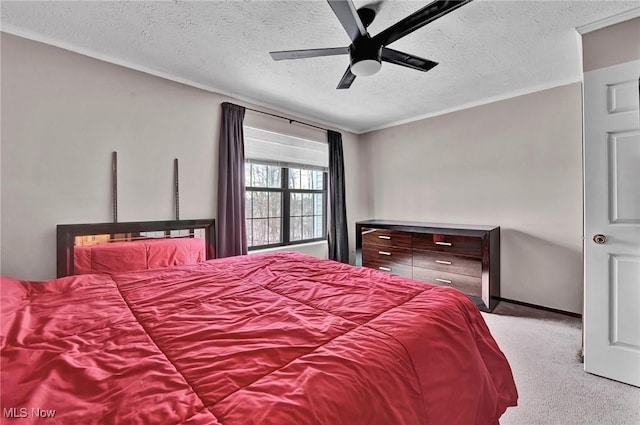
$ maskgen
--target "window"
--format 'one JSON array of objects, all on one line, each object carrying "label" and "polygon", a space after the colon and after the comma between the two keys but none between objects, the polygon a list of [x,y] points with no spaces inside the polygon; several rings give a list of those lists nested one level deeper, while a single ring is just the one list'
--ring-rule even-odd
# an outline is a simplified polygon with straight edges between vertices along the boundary
[{"label": "window", "polygon": [[288,245],[326,239],[328,146],[326,142],[297,137],[266,130],[244,126],[246,213],[246,224],[248,244],[249,249]]},{"label": "window", "polygon": [[326,235],[327,173],[321,169],[300,165],[281,166],[249,160],[245,163],[246,207],[246,224],[249,249],[288,245],[299,243],[325,239]]}]

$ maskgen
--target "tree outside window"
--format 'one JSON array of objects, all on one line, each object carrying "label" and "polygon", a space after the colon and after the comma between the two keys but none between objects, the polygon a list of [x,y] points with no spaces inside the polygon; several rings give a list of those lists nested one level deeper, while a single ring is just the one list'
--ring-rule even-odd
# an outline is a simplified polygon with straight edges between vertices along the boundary
[{"label": "tree outside window", "polygon": [[305,242],[325,239],[326,231],[326,218],[327,180],[325,171],[303,167],[283,167],[274,165],[249,162],[245,164],[246,206],[246,219],[248,243],[249,249],[288,245]]}]

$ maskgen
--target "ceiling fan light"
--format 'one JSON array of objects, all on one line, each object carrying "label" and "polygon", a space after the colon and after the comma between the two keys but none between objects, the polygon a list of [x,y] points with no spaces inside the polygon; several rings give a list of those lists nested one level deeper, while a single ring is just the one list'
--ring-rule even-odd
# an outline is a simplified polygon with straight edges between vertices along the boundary
[{"label": "ceiling fan light", "polygon": [[368,76],[372,75],[376,73],[380,70],[381,66],[381,62],[377,60],[373,59],[362,59],[362,60],[352,63],[351,68],[351,73],[357,76]]}]

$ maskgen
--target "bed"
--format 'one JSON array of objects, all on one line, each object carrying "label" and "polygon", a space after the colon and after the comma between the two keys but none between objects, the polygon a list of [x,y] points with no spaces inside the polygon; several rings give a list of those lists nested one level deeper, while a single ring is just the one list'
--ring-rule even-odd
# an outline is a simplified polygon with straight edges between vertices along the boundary
[{"label": "bed", "polygon": [[329,424],[333,425],[418,424],[496,424],[506,408],[517,404],[517,392],[507,360],[495,342],[476,306],[463,294],[454,289],[427,284],[367,268],[360,268],[289,251],[216,259],[189,264],[139,270],[73,275],[44,282],[32,282],[2,278],[1,384],[3,417],[23,417],[36,423],[40,414],[49,414],[41,423],[124,424]]}]

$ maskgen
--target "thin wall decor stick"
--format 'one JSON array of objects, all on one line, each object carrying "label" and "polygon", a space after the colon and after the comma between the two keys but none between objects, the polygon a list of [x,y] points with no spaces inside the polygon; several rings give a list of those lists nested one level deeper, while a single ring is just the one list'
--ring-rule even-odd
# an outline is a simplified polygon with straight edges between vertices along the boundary
[{"label": "thin wall decor stick", "polygon": [[113,222],[116,223],[118,222],[117,217],[117,210],[118,206],[117,201],[117,152],[113,150],[112,155],[112,198],[113,218]]},{"label": "thin wall decor stick", "polygon": [[178,164],[178,160],[176,157],[174,160],[174,188],[175,210],[175,219],[179,221],[179,183]]}]

